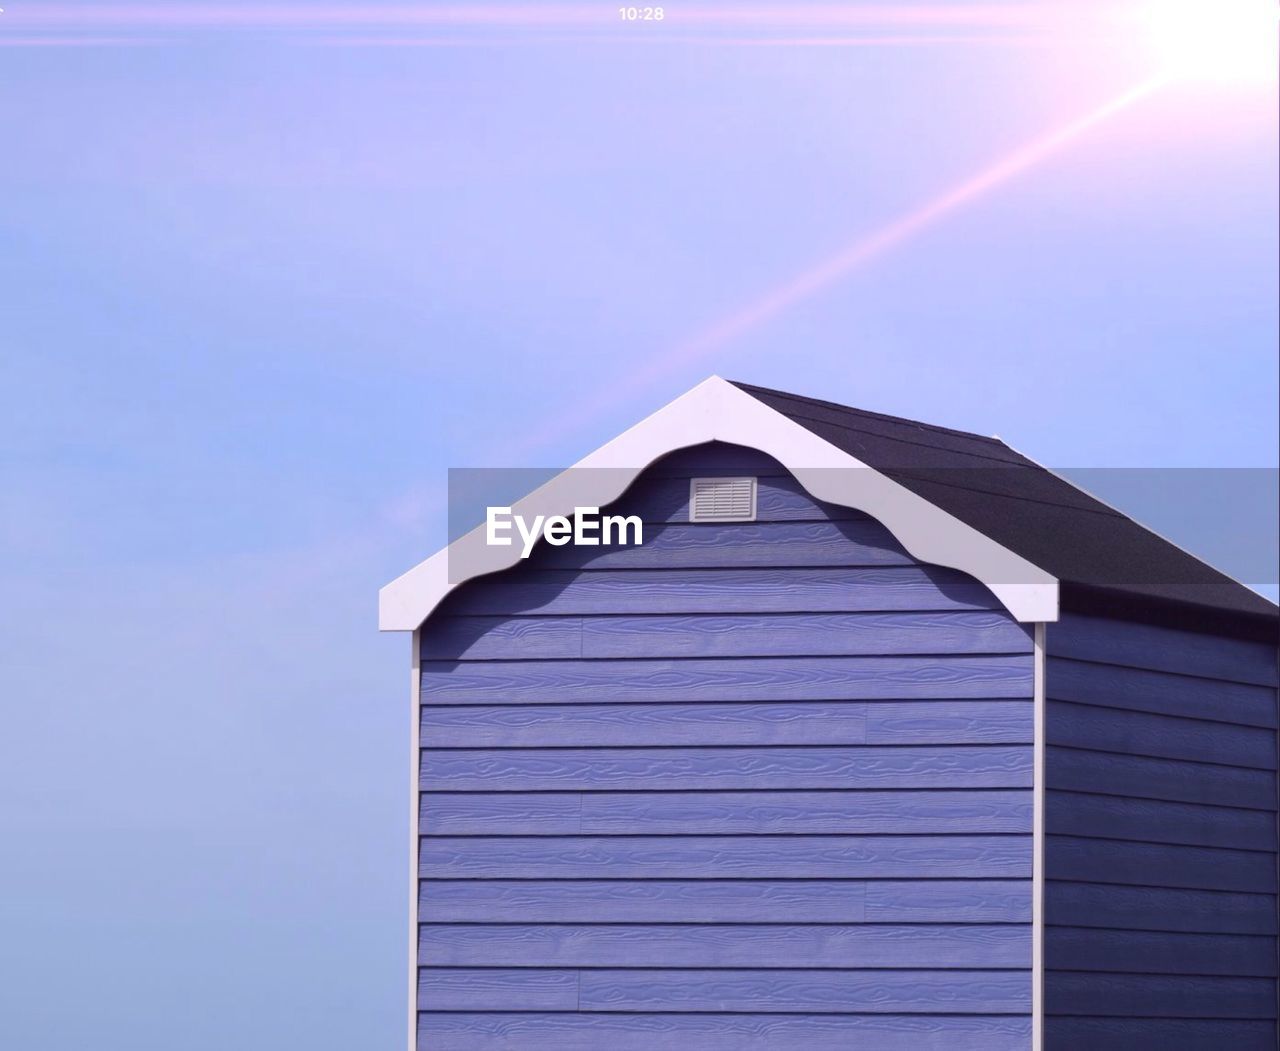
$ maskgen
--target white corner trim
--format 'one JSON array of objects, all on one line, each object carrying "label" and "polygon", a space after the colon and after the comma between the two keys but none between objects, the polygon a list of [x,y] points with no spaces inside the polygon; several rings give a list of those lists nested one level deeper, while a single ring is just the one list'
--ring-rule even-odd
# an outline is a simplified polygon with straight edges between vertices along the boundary
[{"label": "white corner trim", "polygon": [[1034,627],[1034,669],[1033,676],[1034,720],[1033,738],[1032,921],[1032,1051],[1042,1051],[1044,1036],[1044,894],[1045,872],[1045,751],[1046,729],[1046,624],[1037,622]]},{"label": "white corner trim", "polygon": [[[513,513],[526,517],[572,514],[574,507],[602,507],[615,500],[650,463],[675,450],[716,440],[757,449],[782,462],[814,498],[863,511],[882,523],[916,559],[965,571],[985,584],[1017,620],[1027,623],[1058,620],[1058,581],[1047,572],[721,378],[712,376],[527,495],[513,506]],[[510,567],[520,560],[519,547],[488,546],[481,525],[384,587],[380,592],[379,627],[387,631],[415,631],[449,592],[468,579]]]},{"label": "white corner trim", "polygon": [[418,905],[420,889],[419,859],[420,853],[420,779],[421,745],[420,739],[421,703],[420,636],[416,628],[411,635],[411,669],[410,798],[410,843],[409,856],[410,876],[408,968],[408,1024],[407,1045],[408,1051],[417,1051],[418,1011],[418,956],[419,926]]}]

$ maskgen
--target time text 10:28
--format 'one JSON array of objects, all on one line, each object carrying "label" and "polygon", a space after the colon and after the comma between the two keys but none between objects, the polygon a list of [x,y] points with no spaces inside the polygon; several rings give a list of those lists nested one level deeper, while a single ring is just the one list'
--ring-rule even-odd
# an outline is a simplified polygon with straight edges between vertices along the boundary
[{"label": "time text 10:28", "polygon": [[618,9],[621,21],[633,22],[663,21],[665,17],[664,7],[624,7]]}]

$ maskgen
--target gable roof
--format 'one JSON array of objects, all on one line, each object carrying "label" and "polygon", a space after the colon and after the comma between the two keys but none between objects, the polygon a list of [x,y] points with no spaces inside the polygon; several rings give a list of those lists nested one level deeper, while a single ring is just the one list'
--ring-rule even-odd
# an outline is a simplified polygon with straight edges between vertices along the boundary
[{"label": "gable roof", "polygon": [[[1276,606],[997,440],[712,376],[512,505],[515,515],[571,515],[575,507],[603,507],[621,495],[650,463],[680,448],[718,441],[756,448],[778,459],[817,500],[858,508],[879,520],[916,559],[961,570],[983,582],[1019,621],[1055,622],[1060,608],[1248,637],[1275,639]],[[481,525],[381,589],[378,616],[382,630],[416,630],[449,592],[468,579],[510,567],[520,560],[518,548],[488,545]]]},{"label": "gable roof", "polygon": [[[750,394],[714,375],[646,418],[513,504],[511,511],[529,521],[538,516],[571,515],[577,507],[603,507],[619,497],[649,464],[678,449],[719,441],[758,449],[783,464],[814,498],[834,504],[855,507],[881,522],[907,551],[920,561],[951,567],[977,578],[1021,622],[1044,622],[1058,619],[1058,581],[1048,572]],[[489,545],[483,526],[478,526],[380,590],[378,619],[382,630],[416,630],[450,591],[469,579],[513,566],[520,558],[520,547]]]},{"label": "gable roof", "polygon": [[1062,609],[1273,640],[1277,630],[1277,607],[1262,596],[993,437],[988,437],[862,410],[735,381],[735,386],[837,447],[854,456],[1052,574],[1059,582]]}]

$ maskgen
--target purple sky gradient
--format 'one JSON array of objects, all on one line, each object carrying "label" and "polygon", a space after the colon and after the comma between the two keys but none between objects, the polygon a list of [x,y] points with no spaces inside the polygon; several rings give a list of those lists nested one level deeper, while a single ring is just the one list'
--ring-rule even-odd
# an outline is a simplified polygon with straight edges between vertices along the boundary
[{"label": "purple sky gradient", "polygon": [[[1,834],[5,843],[0,1046],[27,1050],[394,1049],[403,1045],[407,784],[407,642],[374,633],[375,590],[443,541],[446,468],[567,464],[712,372],[1002,437],[1044,464],[1086,467],[1274,467],[1277,454],[1277,119],[1274,87],[1170,82],[937,214],[930,207],[1152,77],[1142,44],[1121,33],[1046,32],[1048,5],[910,5],[894,15],[737,22],[709,3],[628,36],[611,5],[471,6],[468,25],[445,25],[434,4],[379,21],[353,5],[51,4],[7,0],[0,24],[0,414],[4,427],[0,553],[5,571]],[[772,295],[922,212],[929,220],[769,310]],[[752,321],[705,345],[698,339],[747,314]],[[1175,515],[1154,525],[1178,539]]]}]

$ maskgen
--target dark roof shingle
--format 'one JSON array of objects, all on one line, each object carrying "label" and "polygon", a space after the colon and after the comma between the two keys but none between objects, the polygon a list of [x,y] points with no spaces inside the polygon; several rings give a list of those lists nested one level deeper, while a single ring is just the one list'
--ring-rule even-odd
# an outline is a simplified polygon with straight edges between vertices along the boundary
[{"label": "dark roof shingle", "polygon": [[996,439],[880,414],[738,382],[734,385],[842,450],[858,458],[1059,579],[1062,609],[1272,640],[1278,628],[1276,605]]}]

